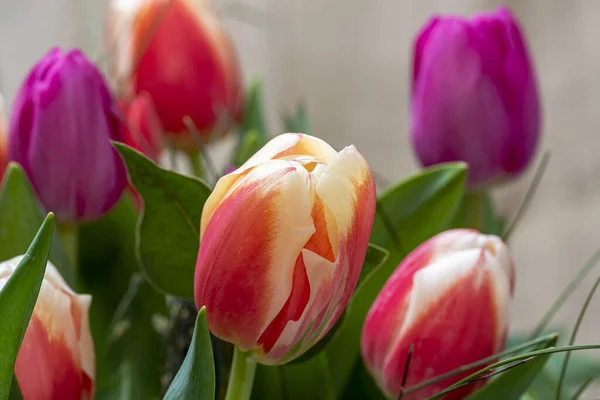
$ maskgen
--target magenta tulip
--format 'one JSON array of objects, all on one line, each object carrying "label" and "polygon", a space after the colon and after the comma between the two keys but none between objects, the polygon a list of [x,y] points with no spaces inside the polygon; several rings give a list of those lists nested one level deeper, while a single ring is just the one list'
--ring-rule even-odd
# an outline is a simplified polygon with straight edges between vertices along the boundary
[{"label": "magenta tulip", "polygon": [[41,59],[31,70],[21,86],[15,101],[9,127],[8,142],[9,159],[22,165],[45,208],[55,213],[58,220],[65,222],[97,219],[119,200],[127,181],[125,167],[111,144],[111,140],[123,141],[123,125],[118,116],[118,110],[102,76],[93,64],[78,49],[63,53],[55,48]]},{"label": "magenta tulip", "polygon": [[423,166],[452,161],[466,161],[469,166],[469,183],[471,187],[479,187],[517,176],[527,168],[535,152],[540,132],[540,103],[535,75],[524,38],[514,17],[507,8],[503,7],[494,12],[478,15],[468,19],[451,16],[432,18],[419,34],[414,44],[414,63],[411,112],[411,132],[414,149]]}]

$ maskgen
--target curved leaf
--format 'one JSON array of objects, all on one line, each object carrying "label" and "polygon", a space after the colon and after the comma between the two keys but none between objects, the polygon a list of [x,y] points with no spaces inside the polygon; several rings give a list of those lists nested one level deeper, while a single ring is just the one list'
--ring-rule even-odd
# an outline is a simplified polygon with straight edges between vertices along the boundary
[{"label": "curved leaf", "polygon": [[213,400],[215,395],[215,372],[212,349],[211,340],[206,319],[206,310],[204,307],[198,312],[192,340],[189,350],[181,367],[164,396],[164,400],[194,399],[197,400]]},{"label": "curved leaf", "polygon": [[[29,323],[41,286],[44,276],[50,248],[54,226],[54,216],[51,212],[46,218],[21,261],[0,292],[0,347],[1,351],[0,364],[0,399],[7,399],[11,393],[14,366],[20,346]],[[17,392],[13,389],[13,395]]]},{"label": "curved leaf", "polygon": [[157,288],[169,294],[188,299],[193,298],[193,286],[194,272],[199,245],[199,226],[203,206],[211,191],[207,185],[199,179],[162,169],[140,153],[125,145],[118,143],[114,143],[115,148],[119,151],[127,167],[131,181],[142,198],[144,206],[138,221],[137,232],[137,247],[140,265],[149,281]]}]

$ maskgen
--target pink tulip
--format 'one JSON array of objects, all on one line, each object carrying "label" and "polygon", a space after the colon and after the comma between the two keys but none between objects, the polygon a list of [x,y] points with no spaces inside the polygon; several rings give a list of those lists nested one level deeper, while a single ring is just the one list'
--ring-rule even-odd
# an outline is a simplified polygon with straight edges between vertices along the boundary
[{"label": "pink tulip", "polygon": [[201,222],[201,237],[195,275],[195,300],[198,307],[206,306],[209,329],[217,336],[236,345],[243,351],[252,351],[253,359],[265,364],[283,364],[301,355],[326,334],[336,322],[346,306],[356,285],[364,260],[374,217],[376,197],[375,186],[370,167],[354,146],[347,147],[338,153],[324,141],[307,135],[288,133],[274,138],[238,169],[220,179],[204,207]]},{"label": "pink tulip", "polygon": [[411,136],[415,152],[424,167],[450,161],[463,161],[469,163],[469,184],[473,187],[484,186],[520,175],[531,162],[539,140],[540,130],[540,102],[535,73],[525,39],[512,13],[504,6],[495,11],[466,18],[451,16],[433,17],[422,29],[415,41],[411,112]]},{"label": "pink tulip", "polygon": [[[92,399],[94,390],[95,369],[93,344],[89,326],[88,313],[91,300],[90,295],[78,295],[72,291],[52,264],[48,263],[37,301],[18,354],[15,366],[15,374],[24,400],[49,400],[56,399],[67,400]],[[0,263],[0,289],[3,287],[23,257],[22,256]]]},{"label": "pink tulip", "polygon": [[[196,0],[112,0],[112,10],[109,27],[110,47],[114,46],[113,75],[124,92],[134,95],[144,92],[149,92],[164,127],[180,148],[189,149],[197,147],[197,138],[193,138],[184,121],[184,117],[188,116],[199,130],[203,140],[207,140],[217,126],[228,120],[233,121],[239,117],[243,103],[243,85],[233,44],[221,25],[208,1]],[[227,124],[220,128],[224,133]]]},{"label": "pink tulip", "polygon": [[[398,397],[401,387],[410,346],[414,344],[414,351],[411,359],[405,387],[409,387],[464,365],[492,355],[503,350],[506,340],[509,315],[509,304],[512,297],[514,285],[514,267],[507,247],[500,238],[481,234],[477,231],[458,229],[442,233],[427,241],[405,258],[382,289],[367,315],[362,336],[362,352],[365,363],[383,392],[391,398]],[[426,387],[402,398],[408,400],[425,399],[439,392],[451,384],[473,372],[469,371]],[[443,399],[462,399],[478,386],[471,385],[447,394]]]}]

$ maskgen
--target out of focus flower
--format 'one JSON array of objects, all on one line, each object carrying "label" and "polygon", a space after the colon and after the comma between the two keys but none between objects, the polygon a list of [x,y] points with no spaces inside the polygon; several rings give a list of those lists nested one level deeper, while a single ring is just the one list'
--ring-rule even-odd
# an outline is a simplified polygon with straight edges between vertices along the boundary
[{"label": "out of focus flower", "polygon": [[500,181],[518,175],[525,170],[534,155],[540,132],[540,103],[535,74],[524,38],[514,17],[507,8],[502,7],[495,12],[478,15],[468,19],[451,16],[433,18],[424,27],[415,41],[411,113],[411,133],[414,150],[424,166],[451,161],[466,161],[469,166],[469,182],[471,186],[480,186]]},{"label": "out of focus flower", "polygon": [[94,65],[79,50],[72,50],[66,53],[54,48],[33,67],[19,89],[11,116],[8,138],[9,159],[16,161],[22,165],[46,209],[55,213],[59,221],[92,220],[102,215],[118,201],[126,184],[126,172],[123,163],[111,144],[111,140],[123,141],[123,126],[118,116],[118,111],[103,78]]},{"label": "out of focus flower", "polygon": [[[196,148],[200,139],[206,141],[212,133],[224,133],[230,122],[238,118],[241,110],[243,93],[237,58],[232,42],[221,26],[208,1],[176,0],[113,0],[109,29],[110,47],[114,46],[113,75],[124,93],[135,94],[146,92],[150,94],[164,127],[179,147],[187,150]],[[184,121],[188,116],[200,132],[201,138],[193,138]]]},{"label": "out of focus flower", "polygon": [[8,161],[8,157],[6,143],[6,133],[5,120],[4,99],[0,93],[0,182],[2,179],[2,177],[7,166]]},{"label": "out of focus flower", "polygon": [[[373,304],[367,316],[362,335],[362,352],[365,363],[383,392],[391,398],[397,398],[400,392],[410,346],[415,345],[407,375],[406,388],[464,365],[495,354],[505,347],[509,316],[509,306],[514,286],[514,267],[507,247],[500,238],[481,234],[477,231],[460,229],[444,232],[427,241],[405,258],[387,282]],[[439,392],[451,384],[473,372],[468,371],[404,396],[408,400],[425,399]],[[446,395],[443,399],[461,399],[479,386],[470,385]]]},{"label": "out of focus flower", "polygon": [[322,140],[306,135],[287,133],[274,138],[239,168],[220,179],[204,207],[201,222],[201,239],[195,275],[195,300],[198,307],[206,306],[209,329],[217,336],[236,345],[243,351],[252,351],[254,359],[265,364],[283,364],[301,355],[326,334],[333,326],[346,306],[357,283],[364,260],[374,217],[376,197],[374,181],[369,166],[354,146],[347,147],[339,153]]},{"label": "out of focus flower", "polygon": [[154,107],[151,97],[146,93],[141,93],[130,102],[121,104],[121,109],[126,127],[124,137],[124,143],[146,155],[154,161],[157,162],[161,153],[164,148],[163,139],[164,130]]},{"label": "out of focus flower", "polygon": [[[92,399],[94,390],[95,368],[93,342],[89,327],[88,314],[91,299],[90,295],[78,295],[72,291],[52,264],[48,263],[37,301],[18,354],[14,370],[24,400],[39,400],[54,399],[69,400]],[[4,286],[23,257],[22,256],[0,263],[0,289]]]}]

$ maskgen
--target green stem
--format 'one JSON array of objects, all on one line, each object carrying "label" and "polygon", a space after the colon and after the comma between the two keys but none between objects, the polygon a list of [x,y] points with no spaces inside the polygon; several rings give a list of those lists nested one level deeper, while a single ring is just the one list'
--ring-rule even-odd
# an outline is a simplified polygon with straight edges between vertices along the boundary
[{"label": "green stem", "polygon": [[225,399],[228,400],[250,400],[256,367],[256,362],[249,357],[247,353],[241,352],[236,346],[234,353],[230,378]]},{"label": "green stem", "polygon": [[465,218],[465,227],[478,230],[485,233],[486,228],[485,209],[485,199],[486,193],[482,191],[470,191],[465,194],[466,198],[467,206]]},{"label": "green stem", "polygon": [[61,240],[61,242],[73,269],[73,276],[76,286],[79,286],[78,259],[78,223],[65,223],[63,224],[57,224],[57,230]]},{"label": "green stem", "polygon": [[205,173],[203,165],[202,159],[199,152],[198,151],[195,151],[187,153],[188,159],[194,175],[195,176],[201,179],[205,179]]}]

